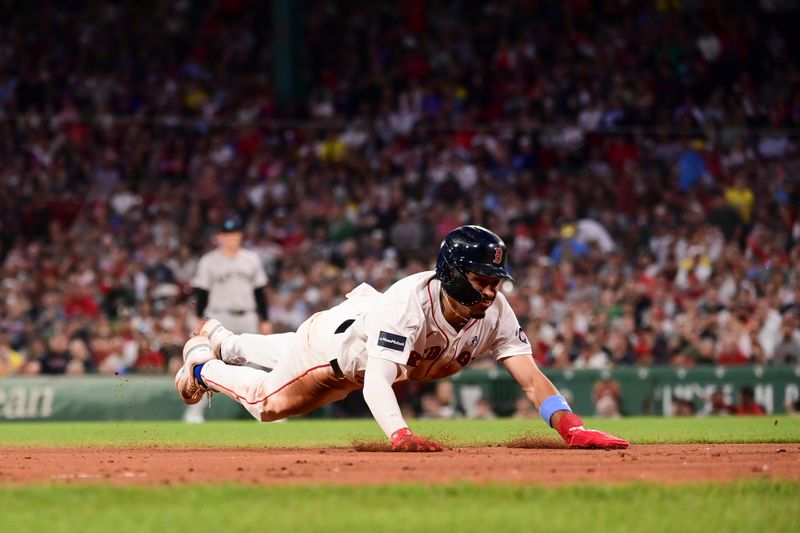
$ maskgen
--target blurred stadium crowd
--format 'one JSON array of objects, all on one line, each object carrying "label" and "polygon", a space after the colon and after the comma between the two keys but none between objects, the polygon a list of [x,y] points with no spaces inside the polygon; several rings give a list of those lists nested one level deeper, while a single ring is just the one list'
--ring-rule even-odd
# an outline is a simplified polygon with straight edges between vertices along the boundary
[{"label": "blurred stadium crowd", "polygon": [[0,374],[166,372],[194,324],[189,285],[198,257],[212,246],[212,228],[232,211],[247,219],[246,244],[260,255],[270,275],[270,315],[277,332],[293,329],[312,313],[335,304],[350,288],[365,280],[381,290],[403,275],[432,267],[441,237],[461,223],[480,223],[501,235],[508,243],[515,282],[502,287],[533,343],[536,360],[547,367],[604,368],[622,365],[782,364],[800,361],[800,81],[797,2],[708,2],[669,0],[646,2],[443,1],[371,2],[307,1],[309,94],[305,104],[289,113],[277,104],[272,89],[272,25],[268,2],[222,0],[199,2],[39,2],[2,4],[0,35]]}]

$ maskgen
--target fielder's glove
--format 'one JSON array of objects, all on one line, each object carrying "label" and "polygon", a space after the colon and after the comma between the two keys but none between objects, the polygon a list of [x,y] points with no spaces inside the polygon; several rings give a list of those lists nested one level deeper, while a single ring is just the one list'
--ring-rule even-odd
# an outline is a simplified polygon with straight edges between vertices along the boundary
[{"label": "fielder's glove", "polygon": [[587,429],[583,427],[583,422],[580,417],[572,413],[566,413],[559,421],[556,428],[570,448],[623,449],[629,447],[629,442],[598,430]]},{"label": "fielder's glove", "polygon": [[414,435],[408,427],[396,431],[391,435],[392,450],[399,452],[439,452],[443,449],[441,445],[422,436]]}]

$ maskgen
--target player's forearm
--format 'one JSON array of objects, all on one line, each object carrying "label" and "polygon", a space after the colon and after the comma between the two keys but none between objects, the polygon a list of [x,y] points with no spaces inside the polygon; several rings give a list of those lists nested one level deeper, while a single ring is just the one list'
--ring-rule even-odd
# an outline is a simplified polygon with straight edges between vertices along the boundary
[{"label": "player's forearm", "polygon": [[209,291],[204,289],[194,288],[193,293],[195,297],[196,302],[195,313],[198,318],[204,318],[204,314],[209,300]]},{"label": "player's forearm", "polygon": [[[538,412],[542,413],[542,407],[546,400],[560,395],[557,388],[553,384],[539,369],[531,356],[522,355],[504,359],[503,364],[521,387],[529,400],[533,403]],[[557,425],[563,415],[569,408],[567,407],[563,410],[555,410],[546,422],[553,427]]]},{"label": "player's forearm", "polygon": [[367,364],[365,375],[363,393],[364,399],[377,422],[388,438],[400,429],[407,427],[392,387],[395,378],[397,374],[397,364],[387,360],[370,357]]},{"label": "player's forearm", "polygon": [[266,295],[266,287],[262,286],[254,289],[254,298],[256,306],[257,313],[259,317],[262,321],[269,321],[269,312],[268,301]]},{"label": "player's forearm", "polygon": [[525,390],[526,396],[533,402],[535,407],[539,409],[545,400],[553,395],[558,394],[558,390],[546,376],[540,372],[538,374],[534,379],[535,383],[533,387],[526,387]]}]

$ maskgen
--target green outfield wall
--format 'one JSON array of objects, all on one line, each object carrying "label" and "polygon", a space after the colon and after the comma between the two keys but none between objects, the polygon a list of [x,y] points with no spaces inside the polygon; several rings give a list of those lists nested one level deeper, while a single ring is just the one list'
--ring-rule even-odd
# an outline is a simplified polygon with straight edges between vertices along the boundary
[{"label": "green outfield wall", "polygon": [[[165,376],[126,376],[114,377],[91,376],[83,377],[24,378],[20,377],[0,379],[0,420],[180,420],[186,407],[176,394],[173,380]],[[212,408],[206,410],[206,419],[227,419],[251,416],[239,405],[221,394],[212,398]]]},{"label": "green outfield wall", "polygon": [[[595,387],[605,379],[618,382],[621,392],[621,413],[627,416],[638,415],[671,416],[675,398],[692,402],[697,413],[702,413],[712,392],[720,387],[729,403],[736,403],[740,389],[745,386],[753,387],[756,399],[771,413],[785,413],[785,401],[796,401],[800,392],[800,367],[774,367],[748,366],[744,367],[704,367],[691,369],[667,367],[635,367],[610,370],[565,370],[545,369],[545,373],[568,399],[576,412],[587,416],[595,414],[594,397]],[[522,392],[506,370],[471,370],[467,369],[454,378],[456,397],[462,407],[482,395],[489,398],[496,413],[502,416],[513,413],[516,400]]]},{"label": "green outfield wall", "polygon": [[[753,386],[757,400],[771,413],[785,413],[785,401],[795,401],[800,394],[800,367],[715,367],[691,369],[642,367],[618,369],[611,371],[581,370],[545,370],[548,376],[568,398],[576,413],[589,416],[594,414],[594,392],[596,383],[611,379],[618,383],[622,392],[621,408],[623,415],[671,415],[674,398],[680,398],[692,402],[698,412],[702,411],[712,391],[719,386],[730,402],[735,402],[741,386]],[[172,379],[165,376],[128,376],[110,377],[93,376],[89,377],[17,377],[0,379],[0,420],[157,420],[180,419],[185,407],[176,395]],[[488,398],[497,414],[502,416],[511,415],[521,390],[505,370],[467,370],[453,378],[457,403],[462,407],[468,407],[482,397]],[[244,409],[223,395],[217,393],[212,400],[212,407],[206,410],[206,419],[251,418]]]}]

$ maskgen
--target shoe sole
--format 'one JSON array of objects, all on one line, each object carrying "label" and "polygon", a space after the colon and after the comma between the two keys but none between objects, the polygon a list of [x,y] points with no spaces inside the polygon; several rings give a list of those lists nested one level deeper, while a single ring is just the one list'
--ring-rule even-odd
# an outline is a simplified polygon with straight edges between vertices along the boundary
[{"label": "shoe sole", "polygon": [[[183,356],[184,364],[178,372],[175,380],[176,388],[184,403],[191,405],[199,402],[203,395],[207,391],[198,384],[193,374],[194,367],[198,365],[214,359],[210,344],[206,338],[191,337],[184,346]],[[200,347],[208,350],[208,352],[199,352]],[[195,393],[187,392],[194,387]],[[193,345],[189,346],[195,338],[197,341]]]},{"label": "shoe sole", "polygon": [[186,376],[186,371],[184,367],[181,367],[176,375],[175,381],[176,389],[183,402],[189,405],[197,404],[202,398],[204,391],[199,386],[195,385],[195,394],[189,394],[186,392],[191,385],[186,383],[190,378]]}]

